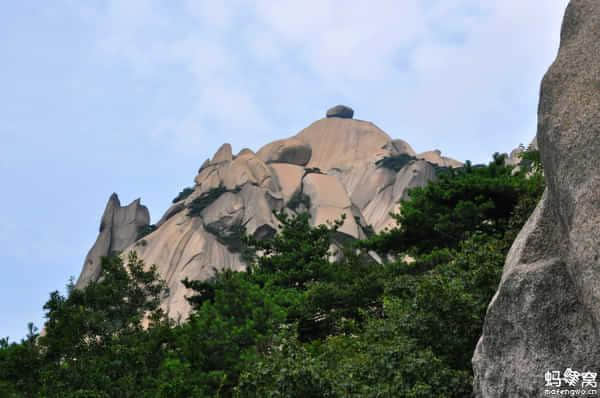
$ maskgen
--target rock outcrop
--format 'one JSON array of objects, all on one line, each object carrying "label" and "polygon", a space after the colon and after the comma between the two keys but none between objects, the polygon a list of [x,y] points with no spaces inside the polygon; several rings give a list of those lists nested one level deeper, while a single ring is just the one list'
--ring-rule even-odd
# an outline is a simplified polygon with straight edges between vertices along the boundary
[{"label": "rock outcrop", "polygon": [[380,156],[390,155],[390,151],[383,148],[391,141],[391,137],[377,127],[373,123],[351,119],[335,118],[328,118],[318,120],[297,134],[296,138],[308,144],[312,149],[311,159],[305,167],[310,168],[316,168],[325,171],[335,168],[344,168],[351,167],[358,162]]},{"label": "rock outcrop", "polygon": [[384,148],[390,150],[391,153],[395,155],[405,154],[407,155],[416,157],[416,153],[412,147],[405,141],[400,139],[394,139]]},{"label": "rock outcrop", "polygon": [[302,191],[302,182],[305,171],[303,167],[295,165],[283,163],[270,164],[273,171],[281,191],[282,196],[286,205],[287,205],[294,195]]},{"label": "rock outcrop", "polygon": [[[191,309],[184,297],[188,293],[180,281],[185,278],[194,279],[208,279],[216,269],[244,269],[239,236],[244,231],[259,239],[273,235],[279,225],[272,211],[281,209],[291,213],[310,212],[312,225],[336,221],[345,215],[345,219],[336,236],[336,242],[365,237],[367,231],[372,228],[377,231],[394,224],[389,212],[398,210],[398,202],[405,197],[411,187],[423,185],[437,176],[434,166],[427,161],[416,159],[414,150],[404,141],[392,138],[372,123],[352,119],[352,111],[345,108],[330,112],[330,117],[318,120],[294,136],[267,144],[256,153],[249,149],[244,149],[234,156],[231,145],[224,144],[210,160],[203,163],[194,179],[195,186],[169,208],[158,222],[156,230],[136,242],[134,237],[115,246],[125,254],[134,249],[147,265],[156,264],[161,275],[166,281],[171,293],[163,304],[172,318],[185,318]],[[82,274],[80,286],[97,277],[99,269],[94,262]],[[384,160],[397,157],[404,159],[400,167],[386,167]],[[106,249],[98,255],[106,255],[110,251]]]},{"label": "rock outcrop", "polygon": [[82,271],[76,283],[76,287],[81,287],[93,280],[96,280],[99,274],[101,258],[115,252],[121,252],[136,241],[140,229],[149,225],[150,221],[150,217],[148,209],[140,203],[139,198],[123,208],[117,194],[113,193],[109,199],[102,217],[99,230],[99,234],[96,241],[88,253],[84,262]]},{"label": "rock outcrop", "polygon": [[229,143],[225,143],[219,148],[215,154],[210,162],[210,164],[218,164],[224,162],[231,161],[233,158],[231,145]]},{"label": "rock outcrop", "polygon": [[[556,59],[543,79],[539,106],[537,139],[548,187],[541,201],[513,244],[506,261],[500,285],[488,309],[482,334],[473,358],[475,377],[474,389],[477,397],[539,397],[547,390],[545,375],[552,371],[564,372],[568,368],[578,372],[597,372],[600,360],[600,188],[600,87],[600,4],[597,0],[572,0],[567,8],[562,26],[560,50]],[[581,383],[572,387],[563,383],[563,388],[574,389],[581,388]]]},{"label": "rock outcrop", "polygon": [[462,167],[463,163],[448,157],[442,156],[440,150],[432,150],[434,151],[429,151],[421,153],[415,156],[419,159],[422,159],[439,166],[444,167],[453,168]]},{"label": "rock outcrop", "polygon": [[333,117],[346,118],[350,119],[353,118],[354,113],[353,109],[347,106],[343,105],[336,105],[328,110],[326,113],[326,117],[330,118]]},{"label": "rock outcrop", "polygon": [[525,150],[538,150],[537,142],[537,138],[534,138],[530,144],[525,148],[524,146],[520,146],[512,150],[508,155],[506,159],[506,164],[512,166],[519,166],[522,160],[521,155]]},{"label": "rock outcrop", "polygon": [[296,138],[291,138],[289,139],[279,140],[269,144],[260,149],[257,155],[266,163],[289,163],[304,166],[309,162],[312,152],[310,145]]},{"label": "rock outcrop", "polygon": [[340,219],[344,214],[347,218],[339,231],[356,238],[360,236],[359,228],[352,214],[352,204],[345,189],[339,179],[332,175],[328,175],[317,173],[309,173],[303,180],[304,187],[303,192],[310,198],[311,224],[316,225],[325,224],[329,221]]}]

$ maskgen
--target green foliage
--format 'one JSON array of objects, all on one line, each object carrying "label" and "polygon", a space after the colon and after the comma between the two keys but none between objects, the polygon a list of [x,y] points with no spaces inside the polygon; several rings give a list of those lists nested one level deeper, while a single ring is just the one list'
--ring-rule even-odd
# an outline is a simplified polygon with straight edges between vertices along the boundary
[{"label": "green foliage", "polygon": [[376,163],[377,167],[381,167],[389,169],[397,172],[410,163],[416,159],[416,157],[406,154],[398,154],[400,155],[389,156],[379,160]]},{"label": "green foliage", "polygon": [[137,233],[136,241],[138,241],[142,239],[146,236],[155,231],[157,227],[153,224],[149,224],[151,225],[147,225],[139,227]]},{"label": "green foliage", "polygon": [[153,334],[144,332],[141,325],[145,318],[156,327],[155,332],[167,323],[159,306],[160,300],[169,294],[165,284],[159,279],[155,265],[146,270],[142,261],[132,251],[125,266],[120,257],[108,257],[103,259],[100,280],[92,282],[84,289],[74,289],[67,298],[54,291],[45,307],[47,312],[46,335],[39,338],[39,345],[44,348],[45,365],[42,380],[42,391],[50,397],[69,390],[76,396],[93,391],[103,396],[136,396],[137,384],[147,383],[152,374],[150,370],[161,362],[160,339],[153,339]]},{"label": "green foliage", "polygon": [[[61,345],[72,343],[72,348],[79,344],[87,345],[83,340],[97,340],[108,339],[116,334],[132,330],[139,330],[142,317],[147,316],[153,320],[160,320],[163,314],[159,306],[160,300],[168,294],[165,283],[160,280],[155,265],[145,271],[144,264],[135,253],[130,251],[126,265],[120,257],[106,257],[102,259],[102,271],[98,281],[92,282],[84,289],[73,289],[67,298],[54,291],[44,308],[47,312],[46,333],[40,340],[51,352],[54,343]],[[78,335],[72,334],[74,328]]]},{"label": "green foliage", "polygon": [[8,338],[0,339],[0,396],[9,398],[26,397],[31,397],[36,396],[37,390],[37,385],[41,372],[41,352],[40,347],[35,343],[38,336],[37,331],[31,322],[28,326],[28,333],[26,338],[22,340],[20,344],[13,343],[9,344]]},{"label": "green foliage", "polygon": [[470,395],[470,379],[468,373],[448,369],[443,362],[428,350],[421,349],[398,331],[392,323],[382,320],[373,320],[359,335],[339,335],[330,337],[322,344],[302,344],[292,336],[286,335],[277,343],[281,349],[275,350],[267,357],[243,372],[236,393],[235,397],[341,397],[407,397],[432,398],[465,397]]},{"label": "green foliage", "polygon": [[327,262],[320,277],[309,285],[303,296],[303,300],[293,308],[290,312],[298,323],[298,338],[302,341],[310,341],[337,334],[343,334],[364,323],[368,316],[379,314],[382,308],[386,274],[385,269],[367,256],[359,254],[353,248],[349,247],[343,250],[343,261]]},{"label": "green foliage", "polygon": [[[259,250],[266,255],[257,258],[246,273],[228,271],[216,272],[214,277],[205,281],[182,281],[186,286],[196,293],[187,298],[196,310],[190,322],[199,328],[192,333],[196,337],[212,327],[209,321],[222,320],[215,328],[214,334],[204,335],[203,340],[213,347],[227,346],[227,353],[220,349],[214,352],[216,359],[210,360],[203,356],[203,364],[212,364],[205,372],[218,372],[219,377],[225,375],[224,391],[230,391],[239,377],[240,371],[253,363],[259,358],[272,352],[276,343],[273,339],[279,330],[294,328],[302,341],[312,341],[347,329],[354,319],[359,322],[364,319],[365,314],[361,313],[360,307],[377,306],[384,286],[383,278],[377,276],[383,269],[364,262],[349,249],[347,262],[328,262],[330,242],[342,220],[329,226],[310,227],[308,214],[290,217],[282,213],[275,213],[282,225],[280,233],[271,239],[260,241],[247,239],[254,250]],[[245,339],[227,335],[224,331],[244,331]],[[202,353],[212,353],[214,349],[197,342],[193,347],[202,347]],[[220,378],[205,382],[216,388]],[[216,343],[221,339],[228,339],[226,343]],[[245,358],[247,362],[240,362],[240,358]]]},{"label": "green foliage", "polygon": [[[417,259],[415,263],[426,262],[428,271],[413,272],[424,267],[398,262],[390,265],[379,276],[386,292],[377,290],[372,296],[383,299],[383,303],[365,301],[357,306],[359,314],[371,309],[371,314],[363,314],[364,324],[345,322],[346,327],[331,332],[321,340],[304,342],[299,336],[281,332],[272,351],[242,373],[237,389],[238,397],[302,397],[306,396],[357,397],[469,397],[472,381],[470,359],[481,330],[486,307],[498,283],[506,250],[504,241],[478,234],[460,245],[458,249],[430,255]],[[355,289],[373,276],[364,273],[361,281],[356,274],[347,278],[355,280]],[[322,303],[330,303],[331,308],[341,308],[328,296],[312,299]],[[364,290],[355,292],[357,298],[365,295]],[[335,321],[343,325],[344,316]]]},{"label": "green foliage", "polygon": [[528,149],[524,149],[520,154],[521,161],[520,166],[525,170],[529,172],[541,173],[542,167],[541,159],[539,150]]},{"label": "green foliage", "polygon": [[304,175],[310,174],[311,173],[322,174],[324,173],[320,170],[321,169],[317,167],[313,167],[311,168],[306,168],[305,171]]},{"label": "green foliage", "polygon": [[330,247],[338,229],[344,223],[344,217],[329,226],[323,225],[311,228],[308,214],[304,213],[294,217],[289,217],[283,213],[275,214],[282,225],[280,233],[268,240],[251,242],[253,249],[263,253],[249,269],[249,278],[267,289],[279,293],[283,291],[293,304],[288,306],[288,321],[297,323],[299,339],[306,341],[321,338],[344,328],[344,322],[352,320],[363,320],[358,309],[376,307],[380,302],[380,297],[383,290],[382,268],[358,254],[350,247],[342,249],[344,261],[328,261],[332,253]]},{"label": "green foliage", "polygon": [[[280,227],[276,235],[259,241],[246,236],[243,227],[226,236],[218,236],[222,242],[242,242],[241,250],[250,253],[247,272],[216,271],[210,280],[182,280],[189,293],[186,297],[193,309],[189,319],[179,323],[167,320],[158,303],[168,292],[153,266],[148,268],[132,253],[126,265],[118,256],[103,259],[101,277],[83,289],[68,288],[68,297],[54,291],[45,307],[48,316],[43,337],[31,325],[27,339],[15,344],[0,338],[0,397],[268,397],[466,397],[471,395],[472,375],[470,359],[481,330],[486,308],[497,286],[507,250],[538,201],[545,184],[541,172],[514,173],[504,163],[504,156],[496,154],[488,166],[465,165],[461,170],[446,170],[437,181],[413,190],[395,219],[401,224],[389,231],[371,235],[366,241],[341,244],[338,231],[344,220],[313,228],[307,213],[291,216],[276,212]],[[227,190],[220,186],[195,200],[189,211],[197,215]],[[378,264],[367,254],[369,250],[392,255],[386,264]],[[414,261],[401,261],[408,252]]]},{"label": "green foliage", "polygon": [[[410,336],[420,347],[430,349],[436,356],[445,360],[454,369],[469,370],[472,352],[479,337],[487,305],[497,287],[508,246],[503,240],[477,233],[453,250],[442,249],[442,253],[430,253],[422,260],[419,256],[409,269],[402,261],[391,266],[394,276],[389,278],[386,288],[388,303],[386,314],[392,318],[405,335]],[[425,268],[430,270],[420,273],[411,272],[410,268]],[[420,267],[422,261],[428,264],[424,267]]]},{"label": "green foliage", "polygon": [[176,203],[180,201],[184,200],[188,197],[194,192],[194,188],[190,187],[185,187],[172,201],[172,203]]},{"label": "green foliage", "polygon": [[188,359],[197,376],[198,386],[210,390],[213,397],[217,390],[230,391],[237,382],[238,375],[245,361],[250,361],[269,346],[272,338],[281,323],[285,320],[286,312],[279,302],[277,295],[267,294],[263,288],[249,280],[246,274],[232,271],[224,271],[214,276],[212,289],[200,290],[197,295],[189,299],[196,309],[189,320],[176,331],[176,344],[182,354],[176,357],[180,360]]},{"label": "green foliage", "polygon": [[235,253],[243,252],[247,249],[247,245],[245,240],[246,232],[246,228],[242,223],[234,225],[225,232],[221,231],[217,228],[213,228],[209,225],[204,226],[206,230],[214,235],[220,243],[224,245],[231,251]]},{"label": "green foliage", "polygon": [[[61,397],[138,397],[139,386],[151,383],[153,376],[151,369],[161,362],[161,341],[154,335],[161,329],[169,330],[163,313],[159,306],[160,300],[168,293],[165,284],[158,278],[155,266],[146,271],[143,262],[133,253],[129,256],[127,265],[118,257],[107,257],[103,259],[100,280],[91,283],[84,289],[72,289],[68,297],[54,291],[45,306],[46,314],[45,335],[39,336],[31,330],[29,338],[20,344],[0,347],[0,378],[2,382],[13,381],[15,390],[26,396]],[[144,332],[140,323],[145,317],[153,327],[151,332]]]},{"label": "green foliage", "polygon": [[223,193],[227,192],[227,189],[222,185],[218,186],[220,187],[213,188],[196,198],[189,204],[188,209],[188,216],[193,217],[200,216],[203,210],[218,199]]},{"label": "green foliage", "polygon": [[287,207],[295,211],[299,209],[303,206],[305,210],[310,209],[311,205],[311,201],[309,196],[300,191],[296,191],[292,196],[288,202]]},{"label": "green foliage", "polygon": [[495,154],[493,161],[486,167],[468,167],[458,170],[451,170],[440,175],[439,179],[425,186],[412,189],[408,200],[402,202],[400,213],[394,215],[398,226],[369,240],[364,245],[380,253],[401,252],[425,253],[437,248],[449,247],[454,248],[471,234],[478,231],[487,234],[496,234],[505,231],[515,206],[524,197],[538,198],[543,189],[543,181],[537,178],[530,179],[521,174],[513,176],[511,167],[504,165],[504,155]]},{"label": "green foliage", "polygon": [[367,237],[371,237],[375,235],[375,231],[372,225],[367,225],[365,226],[361,225],[359,217],[356,217],[356,221],[359,226],[360,224],[363,231]]},{"label": "green foliage", "polygon": [[341,225],[341,220],[331,226],[321,225],[315,228],[310,227],[308,212],[291,218],[283,212],[275,214],[281,225],[282,231],[271,239],[261,241],[251,240],[251,245],[256,250],[264,254],[257,258],[257,263],[251,266],[251,271],[254,277],[264,283],[268,282],[274,285],[291,288],[304,289],[309,283],[319,279],[327,269],[326,265],[331,241],[331,236]]}]

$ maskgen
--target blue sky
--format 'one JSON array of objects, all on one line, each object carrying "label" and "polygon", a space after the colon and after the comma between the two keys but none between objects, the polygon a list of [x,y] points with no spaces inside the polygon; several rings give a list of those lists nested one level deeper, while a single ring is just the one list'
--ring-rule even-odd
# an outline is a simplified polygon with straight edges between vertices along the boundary
[{"label": "blue sky", "polygon": [[182,187],[191,185],[197,168],[224,142],[231,142],[236,152],[245,147],[255,149],[272,140],[290,136],[323,115],[327,108],[340,102],[354,107],[357,118],[373,121],[393,137],[407,140],[418,152],[437,148],[456,159],[486,162],[494,151],[509,151],[520,143],[528,143],[535,134],[537,101],[540,79],[557,52],[561,18],[568,0],[529,1],[515,0],[406,0],[402,1],[266,0],[246,1],[72,0],[36,1],[4,2],[0,16],[0,176],[2,186],[0,202],[0,335],[18,339],[25,334],[27,321],[43,324],[43,305],[52,290],[63,289],[70,276],[78,276],[86,253],[96,238],[100,217],[110,193],[117,192],[124,204],[140,196],[156,221]]}]

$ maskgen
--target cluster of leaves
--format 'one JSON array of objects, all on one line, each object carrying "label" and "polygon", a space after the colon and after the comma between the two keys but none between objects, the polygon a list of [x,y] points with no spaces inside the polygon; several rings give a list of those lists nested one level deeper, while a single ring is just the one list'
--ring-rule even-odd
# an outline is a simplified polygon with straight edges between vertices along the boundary
[{"label": "cluster of leaves", "polygon": [[310,168],[306,168],[305,171],[304,175],[311,174],[311,173],[320,174],[324,174],[321,170],[320,168],[316,167],[312,167]]},{"label": "cluster of leaves", "polygon": [[398,154],[400,155],[389,156],[379,160],[376,163],[377,167],[381,167],[389,169],[397,172],[408,164],[417,159],[416,157],[406,154]]},{"label": "cluster of leaves", "polygon": [[148,225],[147,225],[139,227],[137,233],[136,241],[138,241],[142,239],[146,236],[153,232],[157,229],[156,225],[152,224]]},{"label": "cluster of leaves", "polygon": [[241,253],[245,256],[248,249],[246,234],[246,226],[242,223],[233,225],[225,232],[206,224],[204,227],[207,231],[215,236],[219,242],[227,247],[232,253]]},{"label": "cluster of leaves", "polygon": [[219,197],[228,190],[222,185],[213,188],[196,198],[189,204],[188,209],[188,216],[193,217],[200,216],[203,210],[207,208],[211,204],[216,201]]},{"label": "cluster of leaves", "polygon": [[[158,304],[168,293],[166,286],[159,278],[155,266],[146,270],[142,261],[132,252],[126,267],[120,257],[107,257],[103,259],[101,278],[96,282],[92,282],[84,289],[74,289],[70,284],[67,298],[57,291],[52,293],[45,307],[47,320],[43,336],[30,329],[29,337],[19,344],[0,344],[0,384],[5,390],[1,396],[28,397],[131,397],[138,396],[138,385],[153,385],[163,359],[162,348],[164,340],[161,335],[163,331],[169,331],[168,323]],[[146,322],[150,327],[145,331],[142,326]]]},{"label": "cluster of leaves", "polygon": [[[401,258],[408,253],[414,255],[414,262],[392,261],[379,267],[371,263],[368,281],[380,280],[371,300],[357,304],[355,317],[344,316],[332,320],[335,326],[329,327],[326,334],[314,335],[308,340],[302,338],[300,329],[280,334],[275,350],[241,374],[236,393],[241,397],[389,397],[470,397],[472,381],[471,356],[480,335],[486,308],[497,287],[506,254],[516,235],[537,203],[544,187],[543,179],[536,175],[512,174],[512,168],[504,165],[504,157],[497,154],[489,165],[475,168],[467,164],[464,170],[451,172],[423,189],[416,189],[401,209],[411,208],[395,216],[400,226],[393,230],[378,234],[358,245],[362,250],[378,249],[382,253]],[[473,209],[471,217],[457,225],[451,225],[443,218],[461,207]],[[341,301],[325,295],[318,297],[319,304],[331,303],[335,313],[351,296],[347,293]],[[428,229],[421,241],[409,241],[410,234],[420,233],[419,228]],[[356,262],[349,256],[340,262],[347,273]],[[457,238],[444,240],[439,236],[453,230]],[[366,281],[355,274],[350,277],[360,284]],[[501,198],[515,198],[504,204]],[[424,218],[414,216],[418,211]]]},{"label": "cluster of leaves", "polygon": [[194,192],[194,188],[190,187],[185,187],[172,201],[172,203],[176,203],[185,199],[188,197]]},{"label": "cluster of leaves", "polygon": [[310,209],[311,203],[310,197],[306,194],[299,190],[294,193],[288,202],[287,207],[295,211],[303,207],[306,209]]},{"label": "cluster of leaves", "polygon": [[[472,377],[470,360],[476,343],[480,335],[486,307],[494,292],[498,283],[507,247],[503,240],[477,233],[454,249],[445,248],[418,257],[414,263],[395,262],[382,266],[371,265],[369,272],[352,275],[354,296],[351,289],[336,294],[319,291],[323,294],[312,296],[311,301],[322,306],[329,305],[329,314],[334,314],[346,305],[353,310],[333,318],[323,334],[312,334],[310,339],[302,338],[302,329],[298,328],[292,333],[280,333],[274,344],[275,349],[243,372],[235,390],[240,397],[382,397],[465,397],[471,394]],[[364,289],[363,283],[368,283],[370,288]]]},{"label": "cluster of leaves", "polygon": [[[362,241],[331,251],[343,219],[329,225],[312,227],[307,213],[291,217],[282,212],[276,214],[281,225],[278,234],[265,240],[243,239],[254,254],[246,272],[216,271],[211,280],[183,280],[193,312],[185,322],[176,324],[167,320],[158,303],[167,291],[154,268],[147,269],[134,255],[126,266],[119,258],[105,258],[100,279],[81,290],[71,290],[66,298],[55,292],[45,307],[47,314],[44,336],[38,336],[32,327],[28,337],[18,344],[0,340],[0,396],[15,397],[451,397],[471,396],[472,376],[470,358],[480,334],[486,307],[496,289],[508,247],[538,201],[544,180],[530,173],[512,173],[498,155],[489,166],[454,171],[425,187],[414,190],[396,217],[400,226]],[[415,261],[391,260],[379,265],[367,253],[375,249],[387,258],[401,258],[410,253]]]},{"label": "cluster of leaves", "polygon": [[520,154],[520,166],[526,171],[535,173],[540,174],[542,171],[542,165],[539,150],[526,149],[522,144],[520,147],[522,151]]},{"label": "cluster of leaves", "polygon": [[513,168],[505,165],[505,155],[495,154],[493,161],[487,167],[471,167],[469,162],[464,168],[457,170],[450,169],[439,176],[439,181],[411,190],[410,199],[402,203],[401,212],[395,215],[397,226],[386,232],[373,237],[363,245],[380,253],[403,252],[413,255],[445,247],[455,248],[472,233],[479,232],[490,235],[502,233],[507,230],[515,207],[521,202],[530,198],[537,200],[543,190],[543,177],[535,175],[530,178],[522,174],[512,175]]},{"label": "cluster of leaves", "polygon": [[371,237],[371,236],[375,235],[375,231],[372,225],[368,224],[369,225],[363,225],[363,223],[361,219],[361,217],[355,216],[355,221],[357,225],[361,226],[362,229],[364,233],[367,237]]}]

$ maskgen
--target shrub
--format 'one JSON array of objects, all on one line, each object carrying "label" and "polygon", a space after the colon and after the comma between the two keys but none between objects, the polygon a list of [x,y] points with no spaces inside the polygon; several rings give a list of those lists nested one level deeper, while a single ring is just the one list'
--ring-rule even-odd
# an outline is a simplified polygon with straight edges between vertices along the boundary
[{"label": "shrub", "polygon": [[138,228],[138,233],[136,238],[136,242],[153,232],[157,229],[156,225],[152,224],[148,225],[142,226]]},{"label": "shrub", "polygon": [[288,209],[289,208],[295,211],[299,209],[302,204],[306,209],[310,209],[311,205],[311,201],[309,196],[300,191],[295,192],[287,204]]},{"label": "shrub", "polygon": [[215,236],[219,242],[227,247],[230,251],[235,253],[242,252],[246,246],[244,240],[246,233],[246,228],[242,223],[234,225],[225,233],[215,228],[210,228],[212,227],[208,225],[204,226],[207,231]]},{"label": "shrub", "polygon": [[417,159],[416,157],[406,154],[397,155],[386,157],[377,161],[375,166],[386,168],[397,172],[408,164]]},{"label": "shrub", "polygon": [[176,203],[185,199],[191,195],[193,193],[194,189],[195,188],[189,187],[185,187],[172,201],[172,203]]},{"label": "shrub", "polygon": [[431,181],[428,185],[411,189],[407,200],[402,201],[402,211],[392,216],[397,220],[397,227],[375,236],[368,241],[366,246],[380,253],[413,251],[424,253],[437,248],[450,247],[457,247],[460,242],[476,231],[490,234],[505,233],[507,225],[516,206],[524,197],[539,198],[543,189],[543,178],[527,178],[522,175],[513,176],[511,167],[504,165],[504,155],[495,154],[493,162],[484,167],[475,167],[469,166],[459,170],[450,170],[440,175],[437,181]]},{"label": "shrub", "polygon": [[542,169],[540,153],[538,150],[528,150],[530,149],[522,151],[519,155],[521,159],[521,163],[520,164],[523,169],[527,171],[531,171],[535,173],[537,172],[541,172]]},{"label": "shrub", "polygon": [[188,207],[188,216],[193,217],[200,216],[203,210],[218,199],[223,193],[227,192],[227,189],[222,185],[211,189],[192,201]]},{"label": "shrub", "polygon": [[324,174],[318,167],[314,167],[312,168],[306,168],[305,171],[304,175],[311,174],[311,173],[320,174]]}]

